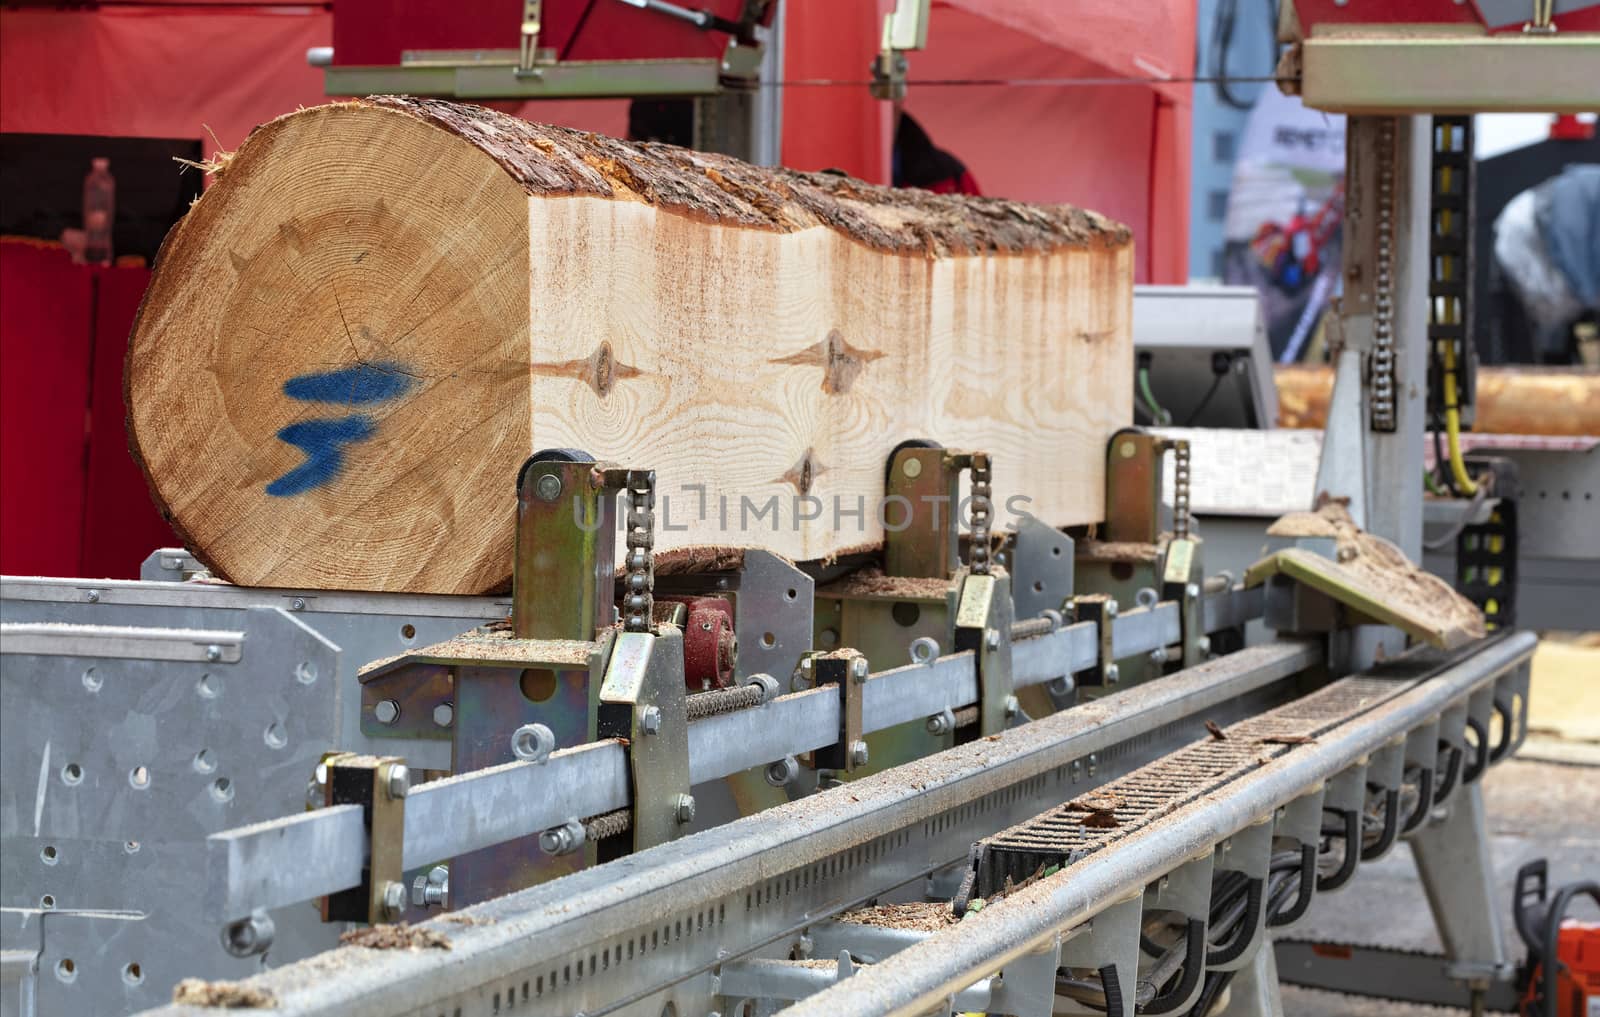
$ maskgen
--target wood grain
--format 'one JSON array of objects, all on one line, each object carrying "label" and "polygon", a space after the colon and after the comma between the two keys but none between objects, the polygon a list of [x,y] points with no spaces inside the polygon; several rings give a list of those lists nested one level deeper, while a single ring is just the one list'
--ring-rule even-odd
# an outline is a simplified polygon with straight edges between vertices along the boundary
[{"label": "wood grain", "polygon": [[881,189],[842,177],[767,169],[667,146],[628,144],[442,102],[383,99],[305,109],[258,128],[167,240],[131,342],[127,379],[131,436],[157,499],[199,557],[232,581],[257,585],[474,594],[500,586],[509,574],[516,468],[537,447],[572,447],[658,472],[658,548],[762,546],[802,561],[881,541],[882,464],[893,445],[913,436],[994,453],[996,498],[1027,495],[1031,512],[1061,526],[1102,518],[1104,442],[1130,418],[1132,244],[1125,229],[1084,211]]}]

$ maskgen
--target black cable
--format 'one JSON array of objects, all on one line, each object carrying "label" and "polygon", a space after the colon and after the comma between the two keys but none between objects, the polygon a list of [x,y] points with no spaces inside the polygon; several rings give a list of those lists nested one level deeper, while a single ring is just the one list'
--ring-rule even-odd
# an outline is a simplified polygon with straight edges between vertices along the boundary
[{"label": "black cable", "polygon": [[1188,427],[1192,426],[1206,408],[1219,389],[1227,375],[1217,375],[1206,393],[1181,426]]}]

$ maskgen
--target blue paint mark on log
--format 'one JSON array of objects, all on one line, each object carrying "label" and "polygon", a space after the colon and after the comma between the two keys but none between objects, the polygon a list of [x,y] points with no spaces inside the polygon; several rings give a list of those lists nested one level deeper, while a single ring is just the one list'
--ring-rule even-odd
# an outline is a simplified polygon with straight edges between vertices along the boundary
[{"label": "blue paint mark on log", "polygon": [[269,496],[284,497],[298,495],[327,483],[340,473],[344,465],[345,446],[371,437],[375,429],[374,421],[363,413],[338,419],[302,421],[289,425],[276,432],[279,439],[303,450],[308,458],[304,463],[267,485],[266,492]]},{"label": "blue paint mark on log", "polygon": [[334,371],[301,375],[287,381],[283,387],[284,394],[296,400],[362,405],[393,399],[405,394],[415,386],[418,379],[406,372],[404,365],[392,361],[359,365]]}]

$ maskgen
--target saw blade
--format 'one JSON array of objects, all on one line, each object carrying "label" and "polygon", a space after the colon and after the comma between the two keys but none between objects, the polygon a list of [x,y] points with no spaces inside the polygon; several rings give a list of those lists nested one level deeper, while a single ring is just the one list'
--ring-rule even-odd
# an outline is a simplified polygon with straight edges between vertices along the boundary
[{"label": "saw blade", "polygon": [[[1419,1004],[1464,1009],[1471,1006],[1471,990],[1466,982],[1448,975],[1449,960],[1442,955],[1423,951],[1360,944],[1275,938],[1275,957],[1281,983],[1347,994]],[[1495,981],[1485,990],[1484,1007],[1493,1012],[1517,1012],[1520,996],[1511,981]]]}]

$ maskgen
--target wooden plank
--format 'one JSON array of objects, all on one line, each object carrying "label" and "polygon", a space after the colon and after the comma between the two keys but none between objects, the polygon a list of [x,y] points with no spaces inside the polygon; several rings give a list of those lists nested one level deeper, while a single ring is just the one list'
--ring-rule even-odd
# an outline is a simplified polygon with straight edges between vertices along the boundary
[{"label": "wooden plank", "polygon": [[1034,514],[1061,526],[1101,519],[1105,441],[1130,418],[1132,246],[1127,231],[1089,212],[877,188],[845,177],[763,169],[722,157],[604,139],[447,103],[380,98],[301,111],[258,128],[168,239],[130,344],[130,432],[155,494],[197,555],[236,583],[459,593],[492,590],[509,576],[516,469],[533,449],[566,446],[658,472],[658,547],[761,546],[802,561],[878,544],[884,459],[896,443],[915,436],[994,453],[996,498],[1025,495]]}]

